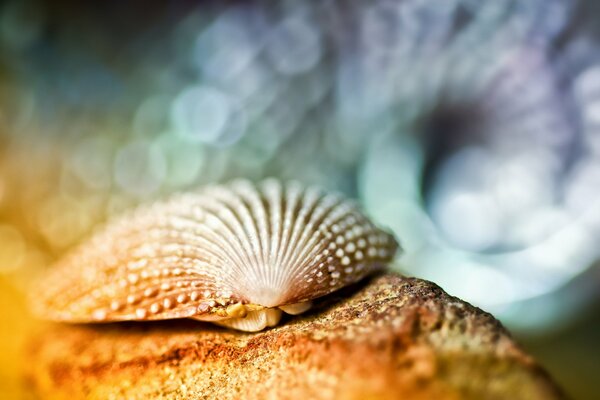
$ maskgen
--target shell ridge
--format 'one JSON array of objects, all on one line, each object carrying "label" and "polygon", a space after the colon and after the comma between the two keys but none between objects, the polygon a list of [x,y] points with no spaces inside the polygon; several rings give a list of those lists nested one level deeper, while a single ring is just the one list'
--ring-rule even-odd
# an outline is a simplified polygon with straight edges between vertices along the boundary
[{"label": "shell ridge", "polygon": [[254,272],[258,275],[257,278],[261,281],[265,281],[267,277],[267,271],[269,267],[270,259],[269,255],[270,251],[270,244],[269,240],[270,228],[270,217],[261,192],[254,186],[250,185],[248,181],[239,184],[236,191],[239,195],[244,203],[248,211],[248,223],[253,225],[253,232],[256,236],[257,252],[257,263],[254,267]]},{"label": "shell ridge", "polygon": [[[226,190],[217,184],[211,184],[195,192],[198,194],[197,202],[198,206],[206,215],[202,224],[198,225],[198,232],[202,232],[202,236],[211,242],[217,249],[221,250],[228,249],[224,254],[225,257],[221,260],[223,263],[234,260],[239,256],[239,252],[237,248],[240,244],[237,233],[234,227],[224,220],[218,212],[219,208],[224,206],[219,198],[219,194]],[[241,258],[237,260],[235,264],[242,262]],[[237,239],[232,241],[231,238]]]},{"label": "shell ridge", "polygon": [[[199,251],[200,245],[219,245],[219,243],[212,241],[211,238],[205,235],[194,234],[187,232],[179,233],[175,236],[174,232],[179,232],[166,228],[156,228],[143,232],[136,232],[136,234],[128,237],[129,246],[117,249],[113,254],[116,259],[120,261],[125,258],[132,261],[128,264],[132,264],[136,261],[161,256],[177,255],[180,251],[193,249]],[[160,236],[162,240],[157,243],[148,243],[148,236]],[[216,253],[210,250],[203,249],[202,253],[209,253],[214,256]],[[181,246],[178,250],[173,250],[172,247]],[[191,241],[193,245],[188,244]],[[149,252],[153,254],[146,254]]]},{"label": "shell ridge", "polygon": [[[72,315],[86,313],[91,317],[76,317],[81,321],[90,321],[94,319],[91,316],[94,310],[110,310],[111,304],[120,304],[118,312],[114,311],[107,311],[107,318],[122,320],[135,319],[135,311],[144,307],[144,299],[146,302],[152,302],[152,298],[147,293],[160,293],[160,287],[166,283],[176,287],[181,282],[197,282],[200,275],[186,279],[179,277],[168,279],[163,277],[159,282],[156,278],[146,281],[142,280],[135,283],[128,282],[125,293],[119,295],[123,280],[122,276],[112,281],[97,288],[88,287],[87,290],[76,290],[68,295],[59,297],[68,304],[68,308],[79,311],[72,311]],[[166,269],[163,265],[161,268],[156,268],[152,270],[145,269],[144,272],[152,275],[153,271],[165,270]],[[127,299],[130,296],[136,300],[129,303]],[[196,287],[197,290],[203,291],[208,288]],[[194,269],[189,269],[183,272],[188,274]],[[175,289],[174,294],[180,294]],[[141,278],[135,278],[136,281]]]},{"label": "shell ridge", "polygon": [[302,247],[303,243],[301,241],[303,237],[302,234],[307,229],[307,220],[313,210],[314,204],[310,204],[307,198],[308,190],[301,193],[300,200],[294,213],[294,224],[292,230],[290,242],[288,248],[288,253],[285,262],[286,269],[294,268],[298,261],[299,253],[301,253],[304,248]]},{"label": "shell ridge", "polygon": [[281,194],[280,185],[272,180],[265,180],[261,186],[261,192],[264,198],[263,202],[265,205],[266,214],[269,219],[269,230],[270,234],[269,239],[268,263],[271,264],[276,261],[276,250],[279,245],[279,237],[280,229],[279,227],[280,215],[282,208],[280,192]]},{"label": "shell ridge", "polygon": [[[335,208],[339,205],[339,201],[325,201],[326,197],[324,194],[317,201],[310,216],[308,223],[306,225],[305,230],[307,233],[310,229],[314,230],[316,229],[319,234],[308,238],[309,243],[316,244],[325,240],[326,238],[322,231],[323,230],[329,233],[330,222],[327,221],[327,218]],[[306,255],[303,255],[303,259],[308,260],[311,254],[323,251],[325,249],[318,248],[312,249],[307,247],[305,250]],[[303,272],[307,268],[311,266],[309,265],[302,268],[298,265],[296,273]],[[318,237],[323,234],[323,236],[319,241]]]},{"label": "shell ridge", "polygon": [[[306,247],[312,251],[306,251],[302,262],[297,262],[294,273],[298,277],[306,276],[312,269],[317,278],[325,273],[329,274],[332,268],[336,267],[335,258],[328,254],[334,254],[334,250],[325,246],[327,239],[333,240],[332,227],[339,219],[331,219],[342,203],[341,199],[334,198],[325,202],[326,205],[318,215],[317,223],[319,224],[319,228],[325,232],[320,235],[314,235],[309,243],[314,244],[310,247]],[[289,300],[295,302],[301,300],[305,296],[301,290],[297,290],[294,297]],[[319,296],[328,293],[330,288],[326,286],[319,286],[318,290]],[[325,267],[329,269],[324,271]],[[319,256],[319,260],[315,259]]]},{"label": "shell ridge", "polygon": [[[341,278],[345,273],[346,279],[348,275],[353,273],[355,278],[361,278],[379,268],[380,263],[375,259],[362,263],[355,259],[353,250],[343,246],[353,246],[355,251],[356,247],[355,242],[358,238],[355,232],[350,232],[347,225],[354,225],[354,229],[358,229],[362,232],[370,233],[377,229],[364,217],[363,217],[358,209],[350,204],[342,201],[337,201],[327,211],[325,219],[328,220],[325,226],[331,237],[330,245],[328,251],[335,256],[328,256],[326,264],[328,269],[327,273],[334,277],[330,284],[334,289],[342,286],[345,284]],[[298,275],[305,274],[315,264],[308,262],[302,267],[298,266],[301,270]],[[329,293],[332,288],[320,286],[317,292],[321,295]],[[358,268],[362,264],[361,271],[355,271],[354,268]],[[292,300],[299,300],[303,297],[298,293],[299,298],[295,298]],[[346,224],[349,219],[353,220],[352,224]],[[349,237],[345,237],[347,233]],[[350,268],[350,272],[346,271]]]},{"label": "shell ridge", "polygon": [[[216,260],[223,261],[223,257],[228,255],[225,248],[223,241],[216,241],[208,235],[202,235],[195,233],[185,232],[177,238],[173,238],[157,243],[148,243],[144,242],[143,233],[139,232],[140,241],[136,242],[125,251],[122,250],[115,255],[118,261],[123,261],[129,253],[129,262],[125,263],[128,271],[136,270],[131,266],[137,266],[142,260],[146,263],[164,261],[171,257],[186,257],[198,260]],[[171,232],[171,230],[165,229],[157,232]],[[151,254],[146,254],[145,250],[151,250]],[[148,272],[150,270],[149,266],[144,266]],[[178,248],[174,251],[172,248]]]},{"label": "shell ridge", "polygon": [[262,250],[261,248],[259,228],[253,215],[251,207],[248,202],[244,201],[242,195],[238,193],[238,196],[233,199],[239,204],[239,216],[242,221],[246,236],[252,247],[252,256],[248,261],[252,260],[250,269],[246,273],[247,276],[251,270],[255,276],[256,275],[265,269],[261,267],[265,264],[262,260]]},{"label": "shell ridge", "polygon": [[286,199],[286,203],[283,218],[282,240],[278,252],[279,257],[277,261],[276,268],[271,268],[273,271],[270,277],[270,284],[276,287],[281,287],[285,282],[285,274],[293,248],[292,244],[295,225],[295,220],[301,207],[301,196],[302,192],[296,183],[290,183],[286,188],[283,198]]},{"label": "shell ridge", "polygon": [[260,226],[260,230],[262,247],[263,252],[262,257],[263,267],[265,268],[270,262],[271,246],[272,244],[271,239],[273,232],[271,231],[272,227],[272,221],[271,223],[272,216],[270,212],[269,203],[266,197],[263,185],[255,189],[252,193],[252,200],[258,213],[256,216],[257,222]]},{"label": "shell ridge", "polygon": [[[320,201],[322,197],[318,191],[312,191],[307,190],[304,195],[304,201],[307,205],[305,207],[303,218],[298,217],[297,221],[305,226],[301,230],[299,238],[295,246],[295,251],[292,258],[289,262],[289,269],[288,273],[293,277],[300,277],[301,271],[310,267],[310,258],[324,250],[317,244],[325,238],[320,238],[320,231],[314,227],[321,225],[322,218],[328,211],[328,209],[322,210],[319,209]],[[313,234],[309,235],[312,230]]]},{"label": "shell ridge", "polygon": [[[118,289],[115,282],[127,276],[131,263],[126,263],[122,260],[127,256],[128,250],[130,255],[145,246],[155,247],[152,255],[141,255],[133,258],[133,262],[142,260],[165,260],[182,254],[164,252],[165,246],[183,244],[177,241],[166,242],[161,241],[148,245],[147,240],[148,230],[143,239],[138,242],[132,241],[132,235],[127,235],[129,247],[116,246],[115,240],[107,239],[108,245],[103,247],[111,248],[118,247],[117,253],[112,255],[117,263],[114,267],[109,263],[103,262],[106,249],[93,252],[77,249],[66,259],[77,265],[77,259],[94,258],[102,260],[92,269],[99,272],[111,273],[102,281],[106,282],[99,289],[109,294],[103,298],[114,296]],[[80,278],[77,285],[68,285],[68,291],[63,289],[59,296],[53,296],[59,303],[68,304],[87,304],[89,308],[102,308],[108,306],[107,302],[100,298],[93,301],[91,295],[99,290],[91,285],[82,285],[82,282],[91,281]],[[223,246],[204,246],[203,253],[210,253],[214,257],[221,258],[218,253],[211,252],[211,248],[223,249]],[[176,231],[176,228],[159,224],[160,228],[153,230],[158,232],[169,233]],[[152,274],[154,270],[164,269],[165,265],[153,267],[152,263],[144,267],[145,274]],[[129,231],[135,232],[134,238],[145,233],[137,228],[135,224],[129,224]],[[120,222],[119,229],[124,236],[127,232],[126,224]],[[218,276],[218,271],[214,271],[209,275]],[[206,258],[194,254],[195,259]],[[206,268],[205,274],[215,268]],[[154,219],[157,225],[162,219]],[[97,280],[93,279],[93,283],[98,284]],[[111,232],[111,228],[107,227],[107,231]],[[97,235],[104,236],[102,232]],[[158,235],[163,238],[166,235]],[[68,276],[73,275],[72,271]],[[203,238],[210,241],[207,237]]]},{"label": "shell ridge", "polygon": [[[235,213],[224,203],[220,201],[213,201],[206,208],[210,215],[214,218],[214,222],[227,232],[218,232],[213,229],[212,231],[205,227],[208,233],[220,238],[223,242],[228,244],[228,247],[231,251],[224,260],[225,266],[230,269],[230,273],[228,273],[223,276],[233,288],[237,286],[236,277],[233,273],[234,271],[239,276],[245,276],[245,262],[252,259],[249,254],[252,251],[247,246],[243,239],[244,235],[244,231]],[[219,209],[226,209],[230,213],[225,221],[223,215],[219,216]]]},{"label": "shell ridge", "polygon": [[219,193],[220,207],[229,210],[230,220],[235,226],[235,230],[234,235],[237,243],[239,244],[237,261],[231,260],[235,265],[231,265],[237,274],[230,274],[228,281],[233,288],[239,285],[241,277],[247,277],[250,271],[260,272],[258,266],[261,264],[257,257],[258,235],[251,218],[247,218],[251,211],[246,206],[233,191]]},{"label": "shell ridge", "polygon": [[[182,226],[177,226],[172,223],[174,221],[154,219],[154,222],[149,224],[138,224],[132,223],[130,228],[126,231],[120,233],[127,236],[126,246],[118,245],[116,251],[111,249],[111,253],[117,258],[126,256],[131,260],[143,258],[147,258],[147,255],[132,258],[130,254],[141,250],[143,246],[149,247],[148,240],[148,236],[154,236],[161,239],[160,243],[156,243],[156,247],[159,248],[164,245],[177,244],[181,244],[179,241],[167,242],[164,238],[191,240],[195,242],[206,242],[203,244],[213,244],[217,248],[222,247],[223,242],[218,243],[211,240],[210,235],[201,235],[196,232],[199,230],[205,230],[206,226],[197,220],[185,215],[176,216],[179,221],[178,224],[182,222],[189,225],[187,230],[183,230]],[[116,241],[110,239],[104,239],[104,242],[112,243]],[[78,255],[82,258],[89,255],[84,252]],[[211,252],[212,257],[218,253]],[[200,248],[200,243],[196,247]]]},{"label": "shell ridge", "polygon": [[265,270],[265,277],[268,273],[268,269],[273,267],[279,265],[281,253],[280,249],[283,245],[284,224],[281,219],[284,219],[287,205],[286,192],[284,187],[279,181],[269,180],[263,184],[263,192],[267,199],[269,205],[268,212],[270,216],[271,226],[271,234],[269,246],[270,247],[269,256],[269,262],[262,266]]}]

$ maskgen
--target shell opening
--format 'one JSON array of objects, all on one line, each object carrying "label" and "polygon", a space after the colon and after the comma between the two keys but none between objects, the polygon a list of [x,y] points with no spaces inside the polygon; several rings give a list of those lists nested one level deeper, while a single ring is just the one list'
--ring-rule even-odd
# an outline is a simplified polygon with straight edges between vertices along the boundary
[{"label": "shell opening", "polygon": [[250,332],[255,332],[260,331],[268,327],[272,327],[278,324],[282,315],[282,310],[271,308],[273,309],[264,309],[250,312],[244,317],[232,318],[215,321],[213,323],[243,331]]},{"label": "shell opening", "polygon": [[279,310],[280,309],[286,313],[289,314],[293,315],[297,315],[305,312],[312,307],[312,302],[308,301],[304,302],[302,302],[291,304],[290,304],[279,306]]}]

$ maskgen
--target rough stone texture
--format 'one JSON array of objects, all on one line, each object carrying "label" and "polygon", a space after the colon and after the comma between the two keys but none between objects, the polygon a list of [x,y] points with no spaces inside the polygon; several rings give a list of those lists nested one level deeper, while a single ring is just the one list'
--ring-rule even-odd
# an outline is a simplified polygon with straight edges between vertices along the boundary
[{"label": "rough stone texture", "polygon": [[26,378],[36,395],[45,399],[146,399],[150,398],[167,399],[191,398],[210,399],[381,399],[555,399],[564,397],[543,370],[515,344],[505,329],[490,315],[446,293],[431,282],[387,274],[327,297],[311,313],[290,319],[277,328],[252,334],[231,331],[194,321],[168,321],[157,323],[133,323],[85,326],[47,325],[33,338],[29,346]]}]

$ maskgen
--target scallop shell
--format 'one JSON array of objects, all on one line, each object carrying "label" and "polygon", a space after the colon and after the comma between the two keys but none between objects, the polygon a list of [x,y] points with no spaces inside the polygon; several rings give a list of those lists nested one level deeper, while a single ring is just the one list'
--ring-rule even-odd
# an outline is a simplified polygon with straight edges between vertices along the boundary
[{"label": "scallop shell", "polygon": [[295,182],[284,184],[270,178],[256,185],[242,179],[225,185],[208,186],[196,192],[176,195],[167,200],[142,207],[111,223],[58,262],[43,279],[32,303],[35,313],[46,319],[76,323],[187,318],[209,321],[246,331],[256,331],[278,324],[283,312],[296,315],[310,308],[311,301],[353,283],[382,268],[393,258],[399,245],[391,235],[379,229],[362,214],[354,203],[335,194],[328,194],[317,188],[306,188]]}]

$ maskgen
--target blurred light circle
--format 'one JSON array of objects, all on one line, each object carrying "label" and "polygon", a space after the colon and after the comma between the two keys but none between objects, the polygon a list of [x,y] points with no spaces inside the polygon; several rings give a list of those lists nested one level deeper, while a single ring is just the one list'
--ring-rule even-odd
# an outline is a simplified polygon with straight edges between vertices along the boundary
[{"label": "blurred light circle", "polygon": [[26,252],[26,246],[24,238],[18,230],[9,225],[1,224],[0,227],[0,273],[4,273],[12,271],[20,267]]},{"label": "blurred light circle", "polygon": [[588,103],[583,105],[583,109],[584,119],[587,126],[588,124],[588,129],[593,130],[593,136],[590,137],[590,144],[596,148],[600,147],[600,139],[597,137],[600,136],[600,92],[597,99],[593,102]]},{"label": "blurred light circle", "polygon": [[55,249],[63,249],[74,244],[81,239],[84,234],[88,231],[92,223],[90,211],[85,209],[83,202],[75,201],[60,194],[46,199],[44,203],[39,206],[37,217],[38,228],[48,243]]},{"label": "blurred light circle", "polygon": [[223,147],[230,146],[236,143],[247,133],[248,123],[248,119],[244,108],[236,101],[233,106],[231,115],[223,133],[220,137],[218,141],[213,144]]},{"label": "blurred light circle", "polygon": [[168,112],[170,101],[167,97],[153,96],[155,97],[146,98],[138,108],[133,119],[133,132],[141,136],[155,135],[167,128],[168,124]]},{"label": "blurred light circle", "polygon": [[511,234],[520,244],[527,244],[538,243],[546,239],[554,233],[559,231],[570,224],[572,216],[568,215],[563,208],[559,207],[545,206],[540,206],[530,211],[522,216],[522,222],[513,228]]},{"label": "blurred light circle", "polygon": [[[248,121],[252,123],[268,116],[267,111],[285,91],[287,84],[285,80],[279,79],[271,72],[265,72],[258,82],[251,83],[254,77],[250,76],[247,80],[245,75],[229,82],[237,87],[230,89],[232,93],[240,99],[240,107],[243,107],[243,111],[247,117]],[[251,89],[249,86],[255,84],[257,86]],[[237,86],[238,81],[245,81]]]},{"label": "blurred light circle", "polygon": [[576,78],[575,85],[575,89],[576,93],[581,101],[585,103],[591,98],[596,98],[597,100],[600,96],[600,65],[595,65],[585,70]]},{"label": "blurred light circle", "polygon": [[284,142],[289,139],[289,131],[281,129],[280,121],[270,113],[262,118],[257,119],[253,124],[245,139],[244,144],[261,162],[265,162],[277,155],[277,152]]},{"label": "blurred light circle", "polygon": [[70,166],[72,171],[87,187],[97,190],[104,190],[110,188],[112,181],[112,176],[111,172],[112,168],[114,148],[114,144],[107,138],[100,136],[96,136],[82,140],[76,145],[68,161],[68,165]]},{"label": "blurred light circle", "polygon": [[266,44],[266,52],[275,69],[280,73],[286,75],[294,75],[305,72],[313,68],[319,61],[321,57],[322,51],[319,27],[312,23],[305,17],[298,15],[292,15],[281,22],[272,30]]},{"label": "blurred light circle", "polygon": [[553,169],[552,160],[548,159],[540,151],[532,150],[520,154],[505,156],[495,164],[495,168],[489,181],[490,191],[496,196],[497,202],[506,215],[519,217],[532,209],[547,205],[553,201],[554,183],[552,176]]},{"label": "blurred light circle", "polygon": [[571,212],[575,218],[581,218],[589,209],[597,207],[600,202],[600,159],[594,158],[589,158],[581,161],[575,167],[566,183],[566,190],[565,203],[567,207]]},{"label": "blurred light circle", "polygon": [[551,282],[543,288],[543,292],[549,292],[558,286],[564,284],[564,280],[572,277],[587,268],[597,253],[594,249],[596,242],[587,229],[580,224],[571,222],[562,229],[558,229],[544,241],[527,249],[524,254],[528,263],[536,268],[544,270],[544,275],[549,282],[552,276],[547,273],[551,271],[557,271],[555,282]]},{"label": "blurred light circle", "polygon": [[489,177],[489,172],[494,169],[493,159],[486,149],[475,146],[468,146],[453,154],[438,168],[428,195],[428,209],[432,219],[450,243],[459,248],[472,251],[482,251],[493,245],[499,239],[500,229],[500,220],[492,197],[485,192],[485,184]]},{"label": "blurred light circle", "polygon": [[151,195],[158,191],[166,176],[167,168],[167,164],[164,156],[161,150],[147,141],[136,141],[128,144],[119,150],[114,161],[114,179],[118,186],[125,192],[132,195],[143,198]]},{"label": "blurred light circle", "polygon": [[167,173],[165,183],[170,186],[178,188],[187,186],[193,183],[201,172],[206,160],[205,151],[201,144],[184,140],[176,135],[167,133],[158,137],[153,143],[162,153],[165,156]]},{"label": "blurred light circle", "polygon": [[468,299],[473,302],[488,310],[492,309],[496,311],[515,300],[518,293],[518,288],[513,280],[506,272],[484,263],[480,263],[468,259],[461,255],[450,252],[445,254],[437,253],[429,257],[424,257],[422,266],[424,270],[422,276],[426,279],[435,279],[443,283],[444,289],[456,296]]},{"label": "blurred light circle", "polygon": [[106,202],[105,213],[108,217],[111,217],[122,214],[124,212],[134,207],[137,203],[134,199],[129,196],[120,193],[116,193],[111,195]]},{"label": "blurred light circle", "polygon": [[327,63],[321,63],[315,71],[309,74],[305,74],[298,80],[297,84],[298,96],[302,97],[303,100],[307,107],[319,106],[323,101],[325,96],[331,91],[333,82],[332,74],[328,70]]},{"label": "blurred light circle", "polygon": [[236,109],[230,97],[220,90],[207,86],[196,86],[184,89],[172,104],[172,120],[175,128],[181,135],[191,140],[216,145],[226,146],[235,143],[245,132],[246,125],[245,117],[240,109]]},{"label": "blurred light circle", "polygon": [[11,280],[15,285],[18,288],[24,292],[31,289],[31,285],[32,279],[37,279],[44,270],[52,263],[52,258],[48,253],[37,248],[31,246],[31,242],[29,242],[23,258],[21,261],[21,267],[17,274],[11,275]]},{"label": "blurred light circle", "polygon": [[457,191],[440,195],[433,204],[431,213],[439,227],[444,231],[446,237],[455,245],[471,251],[483,251],[496,243],[500,235],[500,217],[492,199],[485,194],[474,193]]},{"label": "blurred light circle", "polygon": [[293,134],[301,123],[306,109],[306,106],[302,98],[299,97],[292,88],[286,93],[290,93],[287,97],[286,101],[276,101],[268,108],[263,116],[259,119],[264,120],[268,120],[272,125],[276,131],[279,138],[278,142],[281,142],[293,135]]},{"label": "blurred light circle", "polygon": [[253,24],[255,14],[242,7],[230,7],[218,16],[214,23],[209,26],[198,36],[193,54],[197,63],[209,79],[213,79],[220,82],[224,82],[238,74],[242,74],[255,57],[262,42],[259,23]]},{"label": "blurred light circle", "polygon": [[398,199],[386,202],[382,205],[380,210],[375,211],[371,211],[371,214],[381,215],[386,217],[384,226],[398,233],[402,249],[408,253],[414,253],[424,248],[429,240],[435,236],[435,229],[432,225],[428,216],[423,209],[413,202]]},{"label": "blurred light circle", "polygon": [[226,90],[234,96],[244,102],[246,106],[252,106],[252,103],[262,96],[273,92],[273,90],[280,82],[276,79],[277,77],[270,68],[265,67],[264,63],[257,62],[253,62],[245,68],[244,73],[236,75],[221,83]]},{"label": "blurred light circle", "polygon": [[[390,132],[378,138],[373,138],[367,152],[359,177],[360,194],[368,210],[376,214],[388,202],[392,202],[401,199],[409,200],[421,206],[419,180],[423,162],[423,149],[411,135],[398,134]],[[385,223],[387,217],[381,216],[380,223]]]}]

